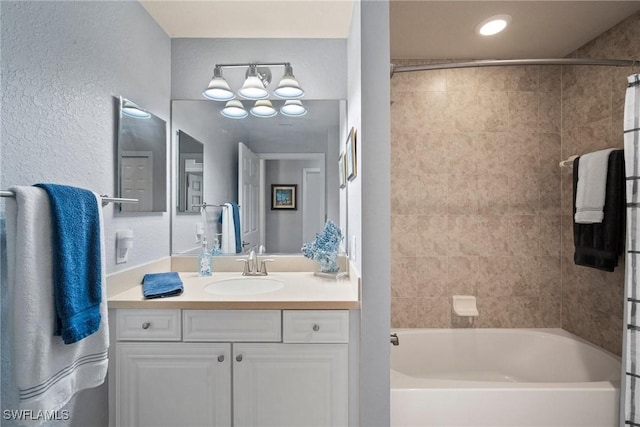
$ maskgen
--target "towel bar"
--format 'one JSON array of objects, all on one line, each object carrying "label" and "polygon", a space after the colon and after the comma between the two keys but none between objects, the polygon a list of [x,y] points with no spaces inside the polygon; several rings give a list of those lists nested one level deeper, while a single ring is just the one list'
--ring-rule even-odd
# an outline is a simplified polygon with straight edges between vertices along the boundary
[{"label": "towel bar", "polygon": [[[106,206],[110,203],[138,203],[139,199],[125,198],[118,198],[110,197],[106,195],[101,195],[102,206]],[[6,190],[0,190],[0,197],[15,197],[15,195],[12,191]]]}]

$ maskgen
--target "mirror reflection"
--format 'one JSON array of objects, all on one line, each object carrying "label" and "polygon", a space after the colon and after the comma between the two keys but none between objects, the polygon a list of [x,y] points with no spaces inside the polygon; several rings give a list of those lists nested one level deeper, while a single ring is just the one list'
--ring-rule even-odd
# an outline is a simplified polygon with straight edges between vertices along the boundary
[{"label": "mirror reflection", "polygon": [[[341,129],[345,122],[345,100],[304,100],[309,113],[302,117],[287,117],[281,114],[271,118],[248,117],[242,120],[227,119],[220,114],[223,103],[193,100],[173,100],[172,105],[172,129],[181,131],[174,133],[173,179],[172,254],[198,254],[201,249],[201,236],[206,235],[210,247],[223,242],[223,205],[232,202],[239,205],[240,243],[235,252],[247,252],[252,249],[269,253],[299,253],[303,242],[312,240],[317,232],[321,231],[327,218],[339,223],[340,205],[338,164]],[[208,205],[200,215],[183,215],[188,211],[197,212],[182,201],[187,189],[180,158],[185,152],[180,145],[185,135],[198,142],[202,149],[202,202]],[[272,185],[286,189],[295,187],[295,203],[296,209],[278,209],[272,202]],[[227,245],[220,244],[224,254],[235,254]]]},{"label": "mirror reflection", "polygon": [[138,199],[138,203],[126,204],[119,204],[119,212],[166,212],[166,122],[158,117],[150,113],[130,100],[120,97],[118,101],[118,123],[117,146],[118,155],[117,162],[117,197],[131,198]]},{"label": "mirror reflection", "polygon": [[178,155],[177,159],[178,163],[177,212],[182,213],[198,214],[200,211],[200,206],[203,202],[203,162],[204,148],[202,143],[181,130],[177,132]]}]

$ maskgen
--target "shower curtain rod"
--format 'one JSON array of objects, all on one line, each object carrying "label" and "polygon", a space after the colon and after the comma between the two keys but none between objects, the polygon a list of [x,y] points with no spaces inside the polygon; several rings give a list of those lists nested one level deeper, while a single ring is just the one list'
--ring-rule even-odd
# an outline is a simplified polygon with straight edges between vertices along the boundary
[{"label": "shower curtain rod", "polygon": [[460,62],[438,63],[415,65],[397,65],[391,64],[391,77],[394,73],[403,72],[424,71],[445,69],[499,66],[540,65],[590,65],[599,66],[634,67],[640,64],[640,60],[602,59],[591,59],[563,58],[555,59],[524,59],[502,60],[476,60]]}]

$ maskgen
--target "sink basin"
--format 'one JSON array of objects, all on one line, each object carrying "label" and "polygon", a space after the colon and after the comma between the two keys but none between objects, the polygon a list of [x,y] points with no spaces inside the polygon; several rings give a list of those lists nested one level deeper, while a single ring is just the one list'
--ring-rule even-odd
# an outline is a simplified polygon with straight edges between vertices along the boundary
[{"label": "sink basin", "polygon": [[207,285],[206,285],[204,290],[209,293],[217,295],[251,295],[267,293],[281,289],[284,285],[281,281],[274,279],[263,277],[239,277],[213,282]]}]

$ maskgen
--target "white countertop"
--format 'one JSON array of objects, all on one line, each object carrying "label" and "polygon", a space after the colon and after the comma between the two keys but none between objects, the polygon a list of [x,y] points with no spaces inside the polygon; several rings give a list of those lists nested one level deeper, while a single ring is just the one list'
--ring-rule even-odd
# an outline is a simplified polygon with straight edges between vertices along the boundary
[{"label": "white countertop", "polygon": [[194,272],[179,272],[184,285],[184,291],[180,296],[152,299],[144,299],[142,292],[142,285],[137,284],[124,291],[111,296],[108,300],[108,308],[167,308],[190,309],[359,309],[358,279],[343,278],[339,280],[317,277],[311,272],[270,272],[266,278],[279,280],[285,285],[280,289],[262,294],[232,295],[224,295],[212,294],[205,291],[205,286],[213,282],[242,277],[239,272],[217,272],[209,277],[200,277]]}]

